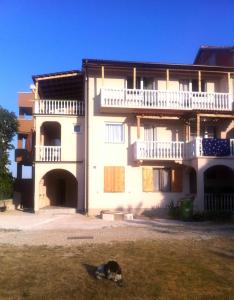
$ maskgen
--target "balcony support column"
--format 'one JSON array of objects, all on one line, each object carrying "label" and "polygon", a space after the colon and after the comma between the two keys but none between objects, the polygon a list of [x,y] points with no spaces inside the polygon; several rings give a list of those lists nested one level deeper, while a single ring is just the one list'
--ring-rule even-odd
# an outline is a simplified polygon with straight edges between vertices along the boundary
[{"label": "balcony support column", "polygon": [[198,71],[198,92],[201,92],[201,71]]},{"label": "balcony support column", "polygon": [[188,139],[188,124],[186,123],[184,123],[184,139],[187,143]]},{"label": "balcony support column", "polygon": [[231,93],[231,79],[230,72],[227,73],[228,87],[228,93]]},{"label": "balcony support column", "polygon": [[140,116],[137,116],[137,139],[140,139]]},{"label": "balcony support column", "polygon": [[39,86],[38,88],[38,81],[36,81],[35,86],[35,100],[39,99],[39,95],[38,90]]},{"label": "balcony support column", "polygon": [[196,129],[197,127],[197,137],[200,137],[200,116],[198,113],[196,117],[197,124]]},{"label": "balcony support column", "polygon": [[133,71],[133,89],[136,89],[136,69],[134,66]]},{"label": "balcony support column", "polygon": [[168,90],[169,86],[169,82],[170,78],[169,69],[166,69],[166,90]]},{"label": "balcony support column", "polygon": [[203,170],[199,169],[201,170],[197,170],[197,193],[195,201],[195,210],[202,211],[204,210],[204,174]]},{"label": "balcony support column", "polygon": [[104,66],[101,67],[102,79],[102,88],[104,85]]}]

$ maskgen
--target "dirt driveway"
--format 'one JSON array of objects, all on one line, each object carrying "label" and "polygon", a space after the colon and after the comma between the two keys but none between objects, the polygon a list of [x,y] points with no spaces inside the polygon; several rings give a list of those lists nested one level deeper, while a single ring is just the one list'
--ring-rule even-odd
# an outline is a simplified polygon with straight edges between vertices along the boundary
[{"label": "dirt driveway", "polygon": [[41,213],[37,214],[33,214],[19,211],[0,213],[0,244],[23,245],[37,245],[60,246],[68,246],[86,243],[98,243],[120,241],[134,241],[140,239],[150,239],[163,240],[168,239],[173,240],[192,239],[196,240],[217,238],[218,237],[225,237],[234,238],[234,224],[214,224],[207,222],[185,222],[162,219],[156,219],[152,220],[140,218],[129,221],[105,221],[97,218],[87,217],[79,214],[53,213],[45,214]]}]

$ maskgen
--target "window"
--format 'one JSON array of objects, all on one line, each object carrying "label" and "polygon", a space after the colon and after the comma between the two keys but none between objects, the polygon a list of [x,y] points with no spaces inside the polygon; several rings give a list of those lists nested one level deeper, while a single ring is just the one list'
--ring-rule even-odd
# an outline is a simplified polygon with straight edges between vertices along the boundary
[{"label": "window", "polygon": [[146,192],[159,192],[157,191],[166,192],[182,192],[182,168],[177,168],[173,169],[169,168],[143,168],[142,178],[143,180],[143,191]]},{"label": "window", "polygon": [[74,132],[77,133],[81,133],[81,125],[80,124],[76,124],[75,126],[74,124]]},{"label": "window", "polygon": [[109,166],[105,166],[107,167],[104,167],[104,192],[124,192],[125,190],[125,171],[124,167]]},{"label": "window", "polygon": [[[133,77],[129,77],[128,79],[127,77],[127,89],[132,89],[134,88],[133,84]],[[141,79],[140,77],[136,77],[136,87],[135,87],[136,89],[140,89],[141,87]]]},{"label": "window", "polygon": [[[192,91],[198,91],[199,87],[198,89],[199,86],[198,81],[199,80],[195,79],[193,80],[192,81]],[[204,80],[201,80],[201,92],[206,92],[206,85]]]},{"label": "window", "polygon": [[157,127],[153,125],[151,126],[144,127],[144,140],[147,141],[156,141],[157,139]]},{"label": "window", "polygon": [[169,169],[158,169],[154,168],[153,171],[153,191],[171,192],[171,170]]},{"label": "window", "polygon": [[190,91],[191,89],[191,84],[189,80],[180,80],[179,85],[180,91]]},{"label": "window", "polygon": [[152,78],[144,77],[143,79],[142,77],[143,83],[143,88],[149,90],[155,90],[155,82],[154,78]]},{"label": "window", "polygon": [[122,123],[106,123],[105,126],[105,142],[108,143],[124,143],[124,127]]}]

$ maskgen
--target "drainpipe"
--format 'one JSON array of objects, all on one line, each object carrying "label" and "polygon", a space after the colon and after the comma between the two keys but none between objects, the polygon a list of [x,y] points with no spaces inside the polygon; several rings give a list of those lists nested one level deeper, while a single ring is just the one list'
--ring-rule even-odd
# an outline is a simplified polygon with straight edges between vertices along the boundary
[{"label": "drainpipe", "polygon": [[84,79],[84,83],[85,89],[84,87],[85,96],[84,94],[85,108],[85,192],[84,211],[87,215],[88,213],[88,208],[89,188],[88,181],[89,175],[89,168],[88,170],[89,162],[89,123],[88,118],[89,114],[88,103],[89,98],[88,95],[89,90],[88,86],[87,67],[87,59],[85,62]]}]

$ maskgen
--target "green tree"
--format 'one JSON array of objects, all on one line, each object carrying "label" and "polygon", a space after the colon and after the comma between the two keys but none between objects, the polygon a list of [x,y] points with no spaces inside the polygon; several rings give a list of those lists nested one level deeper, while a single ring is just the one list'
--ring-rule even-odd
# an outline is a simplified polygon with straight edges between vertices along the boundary
[{"label": "green tree", "polygon": [[16,115],[12,112],[10,112],[0,106],[0,200],[4,198],[9,197],[12,195],[13,189],[13,178],[11,173],[9,172],[8,167],[10,165],[9,156],[9,151],[13,149],[14,147],[12,143],[13,138],[17,131],[17,125],[18,127],[17,119]]}]

